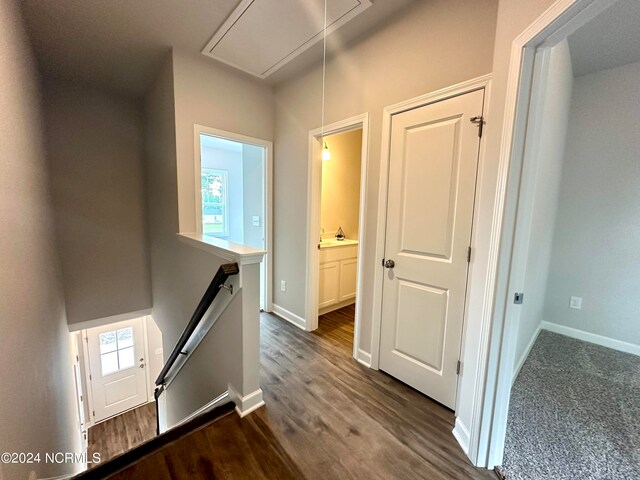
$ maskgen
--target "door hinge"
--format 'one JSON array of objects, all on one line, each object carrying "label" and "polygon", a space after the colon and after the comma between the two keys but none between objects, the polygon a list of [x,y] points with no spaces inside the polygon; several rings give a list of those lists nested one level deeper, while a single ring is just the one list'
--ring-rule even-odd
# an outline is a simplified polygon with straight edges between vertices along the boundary
[{"label": "door hinge", "polygon": [[95,417],[95,411],[92,411],[93,416]]},{"label": "door hinge", "polygon": [[384,268],[385,264],[385,259],[383,258],[381,262],[381,264]]},{"label": "door hinge", "polygon": [[83,397],[84,396],[80,395],[80,400],[81,404],[83,401]]},{"label": "door hinge", "polygon": [[79,362],[79,355],[76,355],[76,362]]},{"label": "door hinge", "polygon": [[459,375],[461,371],[461,365],[462,365],[460,360],[457,361],[456,374]]},{"label": "door hinge", "polygon": [[91,380],[92,380],[92,376],[90,373],[89,378]]},{"label": "door hinge", "polygon": [[514,294],[514,304],[523,304],[523,301],[524,293],[519,292]]},{"label": "door hinge", "polygon": [[475,116],[470,119],[471,123],[478,125],[478,137],[482,138],[483,131],[483,127],[485,123],[484,121],[484,117],[480,115],[481,116]]},{"label": "door hinge", "polygon": [[470,263],[471,261],[472,250],[471,246],[468,247],[467,258],[467,262]]}]

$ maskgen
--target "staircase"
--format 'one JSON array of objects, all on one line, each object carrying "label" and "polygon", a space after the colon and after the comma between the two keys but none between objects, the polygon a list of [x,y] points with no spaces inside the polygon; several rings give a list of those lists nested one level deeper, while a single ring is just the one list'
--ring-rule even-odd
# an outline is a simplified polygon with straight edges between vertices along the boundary
[{"label": "staircase", "polygon": [[[227,459],[228,455],[226,438],[232,430],[243,431],[242,417],[264,404],[259,386],[259,310],[256,301],[250,293],[259,291],[254,286],[259,283],[258,265],[239,258],[237,263],[225,263],[220,266],[175,345],[155,383],[157,436],[122,454],[97,465],[72,478],[83,479],[220,478],[229,468],[214,468],[217,453],[223,448]],[[229,325],[238,326],[242,336],[224,340],[236,356],[227,360],[239,363],[238,375],[222,379],[229,382],[227,391],[213,394],[217,387],[209,384],[216,365],[208,363],[206,369],[202,369],[201,359],[210,357],[216,351],[205,340],[213,326],[222,318]],[[194,397],[192,390],[200,390],[200,403],[184,402],[185,397]],[[202,406],[202,386],[214,398]],[[300,478],[300,476],[289,476],[287,472],[296,470],[286,466],[275,469],[284,472],[284,478]],[[212,449],[208,436],[221,439],[216,449]],[[247,441],[240,441],[236,447],[239,452],[245,449]],[[270,452],[263,460],[278,458],[278,453]],[[199,356],[189,364],[189,360],[200,346]],[[253,478],[264,478],[263,469],[259,469]],[[236,463],[244,472],[244,461]],[[231,382],[241,385],[241,390],[233,386]],[[268,451],[271,447],[264,445],[261,450]],[[191,456],[193,461],[184,460]],[[234,410],[241,415],[232,414]]]}]

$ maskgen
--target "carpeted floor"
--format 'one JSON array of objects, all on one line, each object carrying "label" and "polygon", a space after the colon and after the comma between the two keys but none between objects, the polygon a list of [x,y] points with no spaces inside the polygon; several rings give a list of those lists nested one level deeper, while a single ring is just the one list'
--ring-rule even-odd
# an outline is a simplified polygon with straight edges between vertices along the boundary
[{"label": "carpeted floor", "polygon": [[508,480],[538,479],[623,480],[640,479],[640,357],[624,353],[543,330],[537,340],[512,389],[503,468]]}]

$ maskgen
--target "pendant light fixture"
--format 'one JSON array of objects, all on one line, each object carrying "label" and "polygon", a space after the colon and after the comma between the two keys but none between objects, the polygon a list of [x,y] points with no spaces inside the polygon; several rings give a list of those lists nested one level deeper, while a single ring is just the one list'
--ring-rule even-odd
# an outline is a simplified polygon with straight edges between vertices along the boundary
[{"label": "pendant light fixture", "polygon": [[327,141],[323,141],[322,158],[323,161],[326,161],[331,160],[331,153],[326,142]]}]

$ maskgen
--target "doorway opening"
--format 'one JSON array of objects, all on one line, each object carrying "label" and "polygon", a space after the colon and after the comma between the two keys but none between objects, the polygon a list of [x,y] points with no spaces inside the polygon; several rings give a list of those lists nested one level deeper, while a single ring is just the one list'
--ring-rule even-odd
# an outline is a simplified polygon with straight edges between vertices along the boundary
[{"label": "doorway opening", "polygon": [[199,125],[194,126],[196,189],[196,233],[233,243],[252,247],[266,252],[260,267],[260,309],[268,312],[272,310],[271,289],[271,258],[269,253],[271,244],[271,161],[272,143],[267,141],[215,129]]},{"label": "doorway opening", "polygon": [[635,478],[639,476],[637,451],[640,446],[640,429],[628,414],[640,411],[640,398],[637,394],[640,366],[640,331],[634,325],[640,297],[637,269],[630,268],[629,259],[634,257],[640,211],[640,171],[636,165],[640,144],[637,137],[640,70],[638,26],[640,11],[638,2],[598,0],[591,2],[558,2],[514,43],[514,52],[521,54],[523,67],[518,77],[509,79],[517,88],[518,102],[512,144],[504,146],[513,152],[507,207],[512,213],[505,220],[505,244],[500,253],[504,266],[499,276],[496,298],[501,299],[494,320],[494,338],[501,337],[496,349],[495,398],[486,398],[492,417],[485,427],[492,430],[487,447],[489,466],[500,465],[507,478],[573,478],[579,471],[584,478]]},{"label": "doorway opening", "polygon": [[350,348],[353,349],[353,337],[355,317],[355,304],[357,296],[358,247],[360,208],[360,182],[362,151],[362,128],[356,129],[324,136],[322,154],[321,193],[319,253],[319,287],[318,300],[319,332],[348,340]]},{"label": "doorway opening", "polygon": [[102,463],[154,437],[156,433],[156,411],[153,392],[155,380],[163,366],[162,334],[150,315],[90,328],[72,333],[72,344],[76,346],[76,382],[79,417],[88,458],[96,458],[93,454],[98,454]]},{"label": "doorway opening", "polygon": [[360,319],[362,308],[361,278],[363,271],[361,259],[364,251],[363,233],[365,229],[365,210],[368,151],[368,114],[362,114],[310,132],[308,232],[306,320],[305,330],[312,331],[318,329],[321,322],[332,331],[341,330],[341,337],[350,336],[354,358],[368,366],[371,362],[368,354],[361,355],[359,351]]}]

